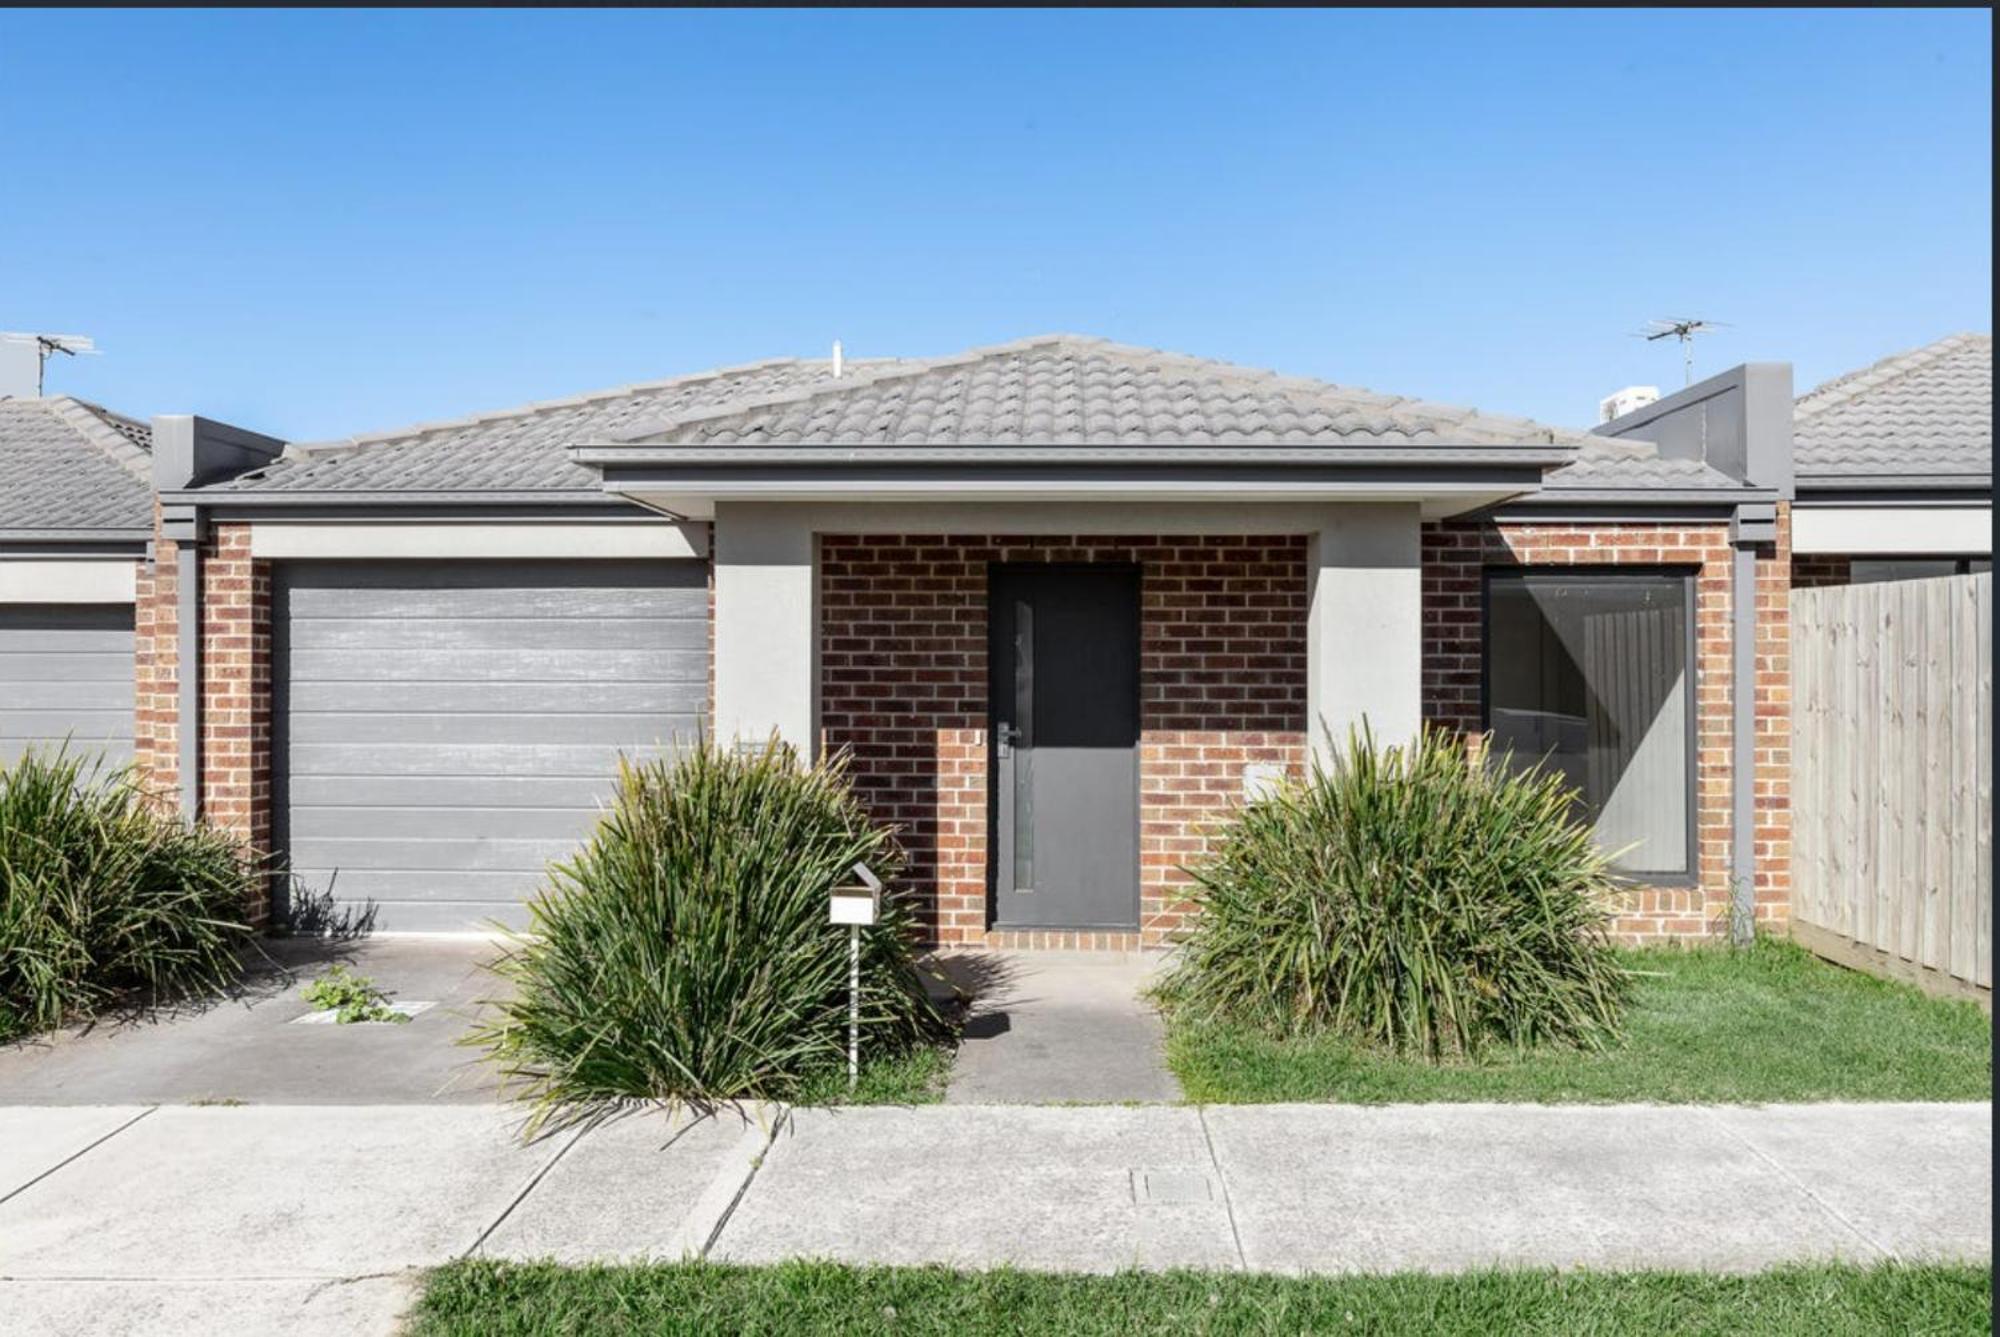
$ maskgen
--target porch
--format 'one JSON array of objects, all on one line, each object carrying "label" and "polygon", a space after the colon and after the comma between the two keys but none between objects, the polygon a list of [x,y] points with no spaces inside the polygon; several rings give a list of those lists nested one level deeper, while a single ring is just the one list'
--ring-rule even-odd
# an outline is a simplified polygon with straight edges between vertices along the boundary
[{"label": "porch", "polygon": [[1414,735],[1421,714],[1420,506],[1410,503],[1333,506],[980,506],[942,507],[720,505],[714,520],[714,720],[718,737],[757,741],[774,733],[808,749],[848,753],[857,790],[877,818],[897,825],[912,864],[905,875],[932,941],[944,946],[1125,950],[1163,945],[1181,925],[1185,871],[1234,804],[1305,766],[1309,749],[1365,720],[1380,739]]}]

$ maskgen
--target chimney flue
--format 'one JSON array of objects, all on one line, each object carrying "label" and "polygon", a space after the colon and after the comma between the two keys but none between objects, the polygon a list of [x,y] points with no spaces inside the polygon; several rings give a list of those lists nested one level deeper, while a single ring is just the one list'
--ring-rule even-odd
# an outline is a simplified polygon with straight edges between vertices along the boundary
[{"label": "chimney flue", "polygon": [[833,378],[838,379],[843,375],[843,352],[842,345],[839,340],[835,340],[832,347],[831,370]]}]

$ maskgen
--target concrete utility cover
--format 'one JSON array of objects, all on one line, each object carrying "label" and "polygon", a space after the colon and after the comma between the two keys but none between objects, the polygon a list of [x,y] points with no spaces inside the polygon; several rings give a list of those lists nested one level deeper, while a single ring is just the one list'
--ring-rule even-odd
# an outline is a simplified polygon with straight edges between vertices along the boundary
[{"label": "concrete utility cover", "polygon": [[1185,1170],[1135,1170],[1133,1174],[1134,1196],[1138,1203],[1170,1204],[1207,1203],[1215,1198],[1209,1178],[1201,1172]]}]

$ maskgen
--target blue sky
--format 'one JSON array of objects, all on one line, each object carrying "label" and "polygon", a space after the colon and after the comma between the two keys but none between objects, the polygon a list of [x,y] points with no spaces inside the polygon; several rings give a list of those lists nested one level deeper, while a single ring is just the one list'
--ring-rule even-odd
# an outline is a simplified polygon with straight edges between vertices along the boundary
[{"label": "blue sky", "polygon": [[1634,381],[1679,385],[1677,351],[1630,337],[1651,317],[1696,314],[1732,323],[1700,348],[1697,373],[1749,359],[1792,360],[1799,387],[1952,331],[1991,328],[1991,19],[1985,12],[1473,12],[15,13],[0,14],[0,328],[87,332],[105,351],[51,367],[50,385],[135,413],[199,411],[297,439],[324,438],[782,354],[929,355],[1060,328],[1564,423],[1588,423],[1598,396]]}]

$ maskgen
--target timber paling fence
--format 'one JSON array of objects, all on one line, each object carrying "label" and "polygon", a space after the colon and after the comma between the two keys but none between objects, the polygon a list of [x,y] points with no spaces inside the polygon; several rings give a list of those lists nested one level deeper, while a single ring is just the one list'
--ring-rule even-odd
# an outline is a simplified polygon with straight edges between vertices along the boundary
[{"label": "timber paling fence", "polygon": [[1978,574],[1792,591],[1793,936],[1823,956],[1948,992],[1991,991],[1992,932],[1992,575]]}]

